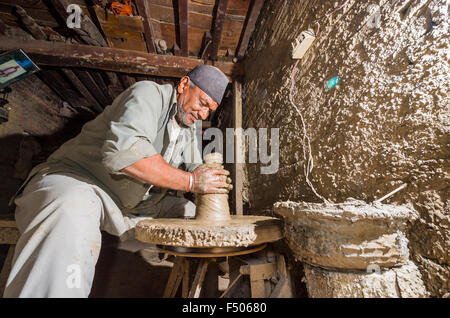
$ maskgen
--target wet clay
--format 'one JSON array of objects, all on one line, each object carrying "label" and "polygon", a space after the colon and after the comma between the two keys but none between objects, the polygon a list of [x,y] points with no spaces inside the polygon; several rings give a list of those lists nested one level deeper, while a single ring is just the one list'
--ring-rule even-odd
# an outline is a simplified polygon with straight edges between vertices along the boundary
[{"label": "wet clay", "polygon": [[[197,200],[196,219],[182,219],[166,218],[142,220],[136,226],[135,234],[137,239],[143,242],[168,246],[204,248],[215,247],[247,247],[275,241],[283,238],[283,234],[280,220],[274,217],[251,215],[230,215],[228,200],[228,194],[199,194]],[[203,166],[210,168],[223,168],[222,164],[223,160],[221,153],[213,153],[205,156]]]},{"label": "wet clay", "polygon": [[[228,201],[228,194],[197,194],[197,200],[196,219],[201,221],[208,222],[216,222],[227,221],[231,220]],[[212,153],[205,156],[204,159],[205,163],[201,166],[217,169],[217,168],[222,169],[224,168],[223,164],[223,158],[222,154],[218,153]]]}]

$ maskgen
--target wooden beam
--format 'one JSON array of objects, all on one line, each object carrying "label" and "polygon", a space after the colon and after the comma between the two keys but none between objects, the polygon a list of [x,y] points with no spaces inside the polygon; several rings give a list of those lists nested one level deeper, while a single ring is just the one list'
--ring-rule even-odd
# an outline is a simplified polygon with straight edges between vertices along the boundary
[{"label": "wooden beam", "polygon": [[144,19],[143,23],[144,27],[144,34],[147,46],[147,51],[150,53],[156,53],[156,50],[154,40],[155,39],[151,22],[150,8],[150,4],[148,0],[136,0],[137,12],[138,10],[139,15],[143,17]]},{"label": "wooden beam", "polygon": [[[91,21],[89,17],[83,13],[81,13],[81,19],[80,23],[81,27],[80,29],[76,28],[69,29],[74,32],[87,44],[98,46],[108,46],[105,40],[95,24]],[[70,3],[66,0],[49,0],[49,1],[61,20],[66,25],[67,18],[71,14],[66,11]]]},{"label": "wooden beam", "polygon": [[211,53],[211,50],[212,38],[210,31],[206,32],[205,33],[202,40],[201,58],[204,62],[206,65],[206,62]]},{"label": "wooden beam", "polygon": [[211,59],[216,61],[219,48],[223,26],[225,18],[225,15],[228,3],[228,0],[219,0],[217,7],[215,18],[214,22],[213,37],[211,52]]},{"label": "wooden beam", "polygon": [[182,56],[188,56],[188,1],[186,0],[178,0],[178,20],[179,28],[180,52]]},{"label": "wooden beam", "polygon": [[235,139],[234,154],[234,158],[235,166],[234,164],[233,174],[232,178],[234,182],[233,195],[233,200],[235,204],[235,209],[236,215],[243,215],[243,173],[245,156],[244,151],[243,137],[242,130],[242,85],[239,81],[235,80],[232,85],[233,91],[233,126],[236,130]]},{"label": "wooden beam", "polygon": [[83,96],[87,99],[92,106],[93,109],[98,113],[102,112],[104,110],[95,98],[74,73],[73,71],[68,69],[63,68],[61,69],[75,87],[80,93]]},{"label": "wooden beam", "polygon": [[42,40],[47,40],[47,36],[46,35],[32,17],[28,15],[24,8],[16,4],[15,8],[15,12],[19,15],[22,22],[26,29],[32,34],[35,39]]},{"label": "wooden beam", "polygon": [[249,8],[245,23],[244,24],[243,32],[241,33],[241,37],[239,41],[238,47],[236,51],[236,57],[240,58],[244,56],[248,46],[250,38],[255,28],[255,25],[259,16],[261,8],[264,4],[264,0],[251,0],[250,8]]},{"label": "wooden beam", "polygon": [[108,105],[108,101],[104,95],[102,91],[97,84],[90,74],[89,72],[75,69],[73,71],[75,74],[91,93],[97,100],[101,106],[103,108],[104,108]]},{"label": "wooden beam", "polygon": [[126,89],[136,83],[136,80],[132,77],[126,74],[121,74],[119,73],[118,75],[125,89]]},{"label": "wooden beam", "polygon": [[1,0],[1,3],[13,5],[19,5],[23,7],[28,7],[40,9],[47,9],[46,5],[44,4],[42,0]]},{"label": "wooden beam", "polygon": [[87,104],[84,98],[80,98],[79,94],[67,87],[66,82],[62,76],[55,70],[41,70],[40,72],[36,73],[39,78],[48,86],[59,96],[60,96],[62,100],[68,102],[72,107],[85,106]]},{"label": "wooden beam", "polygon": [[108,106],[112,102],[113,98],[109,92],[109,89],[104,80],[100,72],[98,72],[95,70],[90,70],[89,72],[92,78],[93,78],[97,85],[100,89],[107,102]]},{"label": "wooden beam", "polygon": [[2,19],[0,19],[0,35],[6,35],[6,31],[8,28],[8,26],[4,23]]},{"label": "wooden beam", "polygon": [[[81,67],[128,73],[143,74],[152,76],[173,77],[180,78],[196,66],[203,64],[203,60],[184,57],[166,55],[162,55],[104,47],[98,47],[85,45],[35,40],[26,41],[26,42],[8,37],[0,36],[0,51],[5,51],[18,48],[22,48],[37,64],[44,65],[62,67]],[[243,65],[239,63],[223,62],[215,62],[214,65],[220,69],[227,75],[231,77],[239,76],[243,75]]]}]

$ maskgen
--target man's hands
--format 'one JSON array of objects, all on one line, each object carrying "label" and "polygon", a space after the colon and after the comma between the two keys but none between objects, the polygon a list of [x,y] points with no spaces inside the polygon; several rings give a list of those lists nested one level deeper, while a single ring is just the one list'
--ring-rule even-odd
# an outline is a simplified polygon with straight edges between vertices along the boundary
[{"label": "man's hands", "polygon": [[[165,188],[203,194],[210,193],[227,193],[232,189],[231,180],[228,176],[229,172],[222,169],[213,169],[201,166],[190,173],[173,167],[164,161],[163,157],[159,154],[150,157],[144,158],[133,164],[121,170],[125,174],[146,183]],[[190,180],[192,176],[192,187]]]},{"label": "man's hands", "polygon": [[193,183],[192,187],[191,192],[200,194],[213,193],[226,194],[232,189],[231,180],[228,176],[229,174],[228,170],[218,169],[213,169],[205,167],[200,166],[192,172],[193,179]]}]

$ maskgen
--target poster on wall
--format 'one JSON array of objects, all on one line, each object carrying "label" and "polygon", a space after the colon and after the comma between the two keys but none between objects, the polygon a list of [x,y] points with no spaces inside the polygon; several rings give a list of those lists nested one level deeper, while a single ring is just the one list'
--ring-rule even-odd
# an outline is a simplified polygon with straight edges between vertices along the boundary
[{"label": "poster on wall", "polygon": [[0,89],[4,88],[8,86],[14,82],[22,79],[40,70],[38,66],[24,53],[22,49],[15,49],[10,51],[0,54]]}]

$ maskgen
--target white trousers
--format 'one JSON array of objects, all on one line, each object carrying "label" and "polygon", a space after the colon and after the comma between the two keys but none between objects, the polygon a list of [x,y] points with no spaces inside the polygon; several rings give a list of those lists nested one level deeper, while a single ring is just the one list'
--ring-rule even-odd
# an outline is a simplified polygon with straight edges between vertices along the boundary
[{"label": "white trousers", "polygon": [[195,216],[195,204],[184,198],[171,196],[167,196],[159,203],[149,208],[148,215],[135,217],[131,214],[124,215],[108,194],[88,179],[71,173],[57,173],[43,176],[39,174],[32,178],[16,201],[16,222],[21,235],[16,246],[12,267],[4,293],[4,297],[87,297],[90,292],[101,245],[101,229],[115,236],[133,236],[135,224],[144,218]]}]

